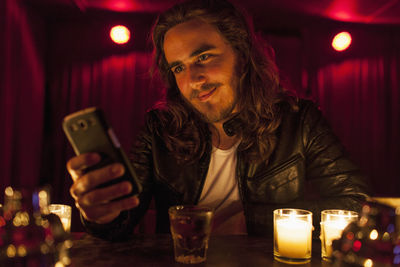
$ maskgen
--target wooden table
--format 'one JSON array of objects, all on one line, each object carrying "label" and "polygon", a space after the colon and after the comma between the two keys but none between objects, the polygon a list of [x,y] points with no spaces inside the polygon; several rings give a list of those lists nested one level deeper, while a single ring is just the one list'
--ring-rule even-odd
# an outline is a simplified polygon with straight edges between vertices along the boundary
[{"label": "wooden table", "polygon": [[[85,234],[81,238],[73,240],[73,246],[70,251],[70,255],[73,267],[93,266],[100,267],[147,266],[191,266],[174,262],[172,240],[170,235],[143,235],[134,236],[132,240],[121,242],[109,242]],[[243,235],[237,235],[233,236],[212,236],[209,242],[209,247],[207,255],[207,261],[194,266],[202,266],[232,267],[241,266],[249,267],[258,266],[271,266],[275,267],[286,266],[322,266],[327,267],[332,265],[328,262],[321,260],[320,244],[320,240],[313,240],[313,244],[312,259],[310,263],[301,265],[290,265],[278,262],[273,259],[273,247],[272,240],[260,237],[255,237]]]}]

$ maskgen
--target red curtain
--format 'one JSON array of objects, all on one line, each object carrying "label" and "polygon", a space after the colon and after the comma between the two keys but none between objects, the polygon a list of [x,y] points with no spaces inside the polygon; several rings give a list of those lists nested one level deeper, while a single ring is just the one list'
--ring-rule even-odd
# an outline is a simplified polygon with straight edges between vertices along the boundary
[{"label": "red curtain", "polygon": [[330,121],[333,128],[346,146],[353,157],[359,164],[370,179],[373,192],[377,195],[398,196],[400,185],[398,170],[400,159],[400,75],[400,53],[398,48],[390,51],[380,51],[386,55],[367,58],[350,59],[337,63],[330,64],[319,69],[317,73],[317,86],[313,92],[318,100],[324,112]]},{"label": "red curtain", "polygon": [[[52,71],[53,75],[48,78],[49,82],[46,105],[45,134],[44,150],[42,160],[41,183],[50,184],[52,189],[53,201],[73,205],[73,201],[69,194],[69,188],[72,184],[72,180],[66,170],[65,164],[74,154],[62,130],[62,120],[68,114],[87,107],[96,106],[101,107],[104,111],[108,120],[112,126],[123,148],[128,152],[143,122],[145,113],[161,96],[161,87],[159,82],[151,79],[149,72],[151,64],[151,54],[143,52],[134,52],[124,55],[112,56],[89,62],[77,62],[61,66],[55,66],[56,71]],[[74,222],[72,226],[75,231],[81,230],[77,209],[73,209],[72,218]]]},{"label": "red curtain", "polygon": [[3,199],[4,187],[11,185],[18,187],[23,186],[36,186],[38,181],[41,159],[44,103],[45,93],[45,78],[43,62],[43,34],[41,30],[42,22],[40,18],[26,12],[20,0],[5,0],[0,2],[0,123],[0,168],[1,172],[0,179],[0,199]]},{"label": "red curtain", "polygon": [[113,56],[91,62],[78,62],[61,67],[50,79],[47,102],[46,133],[46,140],[43,161],[42,175],[53,188],[55,195],[62,201],[70,199],[68,189],[72,182],[65,168],[66,161],[74,155],[61,128],[63,117],[68,114],[87,107],[96,106],[101,107],[104,111],[108,120],[111,124],[123,148],[128,151],[143,121],[145,112],[161,97],[160,84],[151,80],[149,72],[152,57],[147,53],[133,52],[127,55]]}]

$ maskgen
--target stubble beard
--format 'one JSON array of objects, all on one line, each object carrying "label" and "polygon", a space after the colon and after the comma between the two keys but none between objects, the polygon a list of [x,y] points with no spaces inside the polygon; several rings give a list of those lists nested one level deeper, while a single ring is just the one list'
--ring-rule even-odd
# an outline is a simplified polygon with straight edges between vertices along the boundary
[{"label": "stubble beard", "polygon": [[236,105],[237,100],[236,91],[233,91],[231,98],[226,101],[222,99],[222,102],[214,104],[208,102],[198,103],[192,101],[197,98],[201,91],[209,90],[213,88],[217,88],[221,86],[221,83],[210,83],[203,85],[202,90],[194,90],[189,97],[189,99],[182,95],[181,96],[188,106],[195,110],[203,120],[207,123],[215,123],[220,122],[226,119],[230,116],[234,109]]},{"label": "stubble beard", "polygon": [[190,94],[189,99],[182,95],[181,96],[188,105],[195,110],[206,123],[215,123],[223,121],[229,118],[233,111],[236,106],[238,98],[237,94],[238,86],[238,81],[232,82],[231,86],[232,90],[232,94],[230,98],[226,99],[222,98],[219,103],[213,103],[207,102],[197,103],[192,101],[197,98],[202,91],[212,90],[214,88],[218,88],[224,85],[218,82],[211,83],[207,83],[202,86],[200,90],[195,90]]},{"label": "stubble beard", "polygon": [[224,106],[222,107],[216,106],[209,103],[205,103],[200,107],[196,107],[195,105],[191,104],[192,107],[199,112],[207,123],[215,123],[223,121],[230,117],[231,114],[234,109],[236,104],[236,100],[232,100]]}]

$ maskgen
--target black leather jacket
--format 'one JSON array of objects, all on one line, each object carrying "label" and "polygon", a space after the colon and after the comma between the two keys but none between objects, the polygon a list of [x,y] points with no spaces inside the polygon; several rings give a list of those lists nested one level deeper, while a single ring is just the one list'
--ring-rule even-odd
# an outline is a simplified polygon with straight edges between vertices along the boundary
[{"label": "black leather jacket", "polygon": [[[309,210],[313,212],[314,232],[317,236],[320,218],[320,212],[325,209],[336,209],[359,210],[363,201],[367,195],[367,187],[358,169],[348,157],[342,145],[333,133],[319,110],[309,101],[299,100],[299,111],[288,112],[284,117],[277,133],[278,142],[268,164],[247,164],[243,159],[243,155],[238,153],[237,173],[240,196],[243,204],[248,234],[254,234],[271,236],[273,227],[272,217],[274,208],[300,208]],[[173,205],[182,204],[197,204],[199,199],[207,172],[210,159],[211,140],[208,145],[208,151],[200,160],[194,164],[182,166],[170,155],[162,139],[158,134],[160,126],[156,111],[150,111],[147,116],[145,129],[139,136],[133,155],[133,165],[143,185],[143,191],[140,195],[140,206],[132,210],[123,212],[115,221],[106,225],[98,225],[83,221],[89,233],[108,239],[118,239],[131,232],[148,209],[150,201],[154,197],[157,214],[156,219],[156,232],[169,232],[168,208]]]}]

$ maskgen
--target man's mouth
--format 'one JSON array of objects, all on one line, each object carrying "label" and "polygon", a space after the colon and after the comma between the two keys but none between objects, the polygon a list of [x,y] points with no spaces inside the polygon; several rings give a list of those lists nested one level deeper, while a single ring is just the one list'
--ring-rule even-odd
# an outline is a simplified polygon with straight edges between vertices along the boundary
[{"label": "man's mouth", "polygon": [[209,91],[205,92],[201,92],[198,96],[198,98],[197,96],[198,100],[202,102],[207,100],[216,90],[217,88],[215,87]]}]

